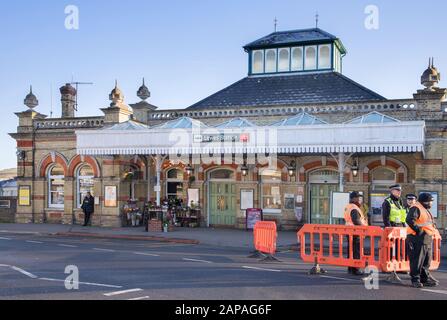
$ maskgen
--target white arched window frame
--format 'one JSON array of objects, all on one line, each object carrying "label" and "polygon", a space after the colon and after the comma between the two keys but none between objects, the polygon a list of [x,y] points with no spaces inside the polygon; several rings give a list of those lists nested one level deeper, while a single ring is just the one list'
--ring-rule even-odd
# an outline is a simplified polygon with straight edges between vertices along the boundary
[{"label": "white arched window frame", "polygon": [[280,48],[278,52],[279,57],[278,58],[278,71],[281,72],[286,72],[290,71],[290,49],[288,48]]},{"label": "white arched window frame", "polygon": [[272,73],[277,72],[277,50],[275,49],[267,49],[265,55],[265,72],[268,73]]},{"label": "white arched window frame", "polygon": [[257,51],[253,51],[252,62],[252,73],[256,73],[254,74],[260,73],[264,73],[264,51],[262,50],[255,50]]},{"label": "white arched window frame", "polygon": [[302,71],[303,69],[303,60],[304,62],[303,55],[303,47],[295,47],[293,48],[292,49],[292,54],[291,67],[291,71]]},{"label": "white arched window frame", "polygon": [[281,170],[265,169],[260,171],[261,182],[260,187],[261,187],[262,207],[264,213],[273,214],[281,214],[282,202],[281,184],[282,180],[282,174]]},{"label": "white arched window frame", "polygon": [[94,172],[92,168],[88,165],[84,165],[79,167],[76,173],[76,198],[77,208],[81,208],[83,200],[89,191],[94,197]]},{"label": "white arched window frame", "polygon": [[310,46],[305,48],[305,60],[304,62],[305,70],[313,70],[317,69],[317,46]]},{"label": "white arched window frame", "polygon": [[63,168],[57,164],[50,167],[48,171],[48,177],[47,175],[48,185],[48,207],[51,208],[64,209],[64,199],[65,177]]},{"label": "white arched window frame", "polygon": [[320,45],[318,49],[319,51],[318,65],[318,69],[329,69],[331,66],[331,46],[329,45]]}]

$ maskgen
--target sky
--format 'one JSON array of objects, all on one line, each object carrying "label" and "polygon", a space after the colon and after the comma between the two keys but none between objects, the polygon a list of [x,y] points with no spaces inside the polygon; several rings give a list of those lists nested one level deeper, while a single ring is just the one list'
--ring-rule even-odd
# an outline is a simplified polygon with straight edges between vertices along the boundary
[{"label": "sky", "polygon": [[[319,15],[319,27],[341,39],[348,51],[344,61],[344,74],[363,85],[390,99],[410,98],[420,87],[420,76],[427,66],[429,57],[435,57],[435,64],[441,73],[447,72],[447,43],[445,39],[447,2],[443,0],[410,1],[396,0],[341,0],[337,1],[321,0],[306,1],[298,0],[109,0],[17,0],[1,2],[2,17],[0,24],[1,47],[0,54],[0,106],[2,113],[0,120],[0,169],[16,167],[16,143],[8,134],[17,130],[18,119],[14,113],[28,110],[22,103],[31,84],[40,104],[35,111],[60,118],[61,111],[59,87],[72,80],[95,83],[80,87],[78,116],[103,115],[99,109],[109,106],[108,96],[117,78],[127,103],[139,102],[136,93],[144,77],[152,95],[149,102],[163,109],[185,108],[246,76],[248,58],[242,46],[274,31],[274,18],[277,17],[279,31],[314,27],[316,11]],[[75,5],[79,10],[79,30],[66,29],[66,6]],[[364,12],[368,5],[375,5],[379,10],[378,30],[365,28],[365,20],[370,16]],[[439,84],[447,87],[447,81]]]}]

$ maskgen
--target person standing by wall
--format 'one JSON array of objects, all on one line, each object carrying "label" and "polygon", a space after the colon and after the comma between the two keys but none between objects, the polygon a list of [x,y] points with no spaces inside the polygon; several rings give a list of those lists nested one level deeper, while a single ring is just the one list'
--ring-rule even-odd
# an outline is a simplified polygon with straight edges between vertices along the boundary
[{"label": "person standing by wall", "polygon": [[432,259],[432,253],[433,235],[435,234],[436,230],[434,219],[430,211],[434,200],[431,194],[427,193],[422,193],[419,197],[417,202],[409,211],[406,221],[408,225],[407,232],[407,250],[410,262],[410,274],[413,287],[417,288],[438,286],[439,282],[430,275],[429,269]]},{"label": "person standing by wall", "polygon": [[[350,195],[350,203],[345,207],[344,214],[345,224],[348,226],[368,226],[368,222],[367,218],[363,212],[361,208],[360,200],[363,196],[358,192],[352,192]],[[360,259],[360,238],[354,235],[353,240],[353,259]],[[363,275],[363,272],[357,268],[349,267],[347,272],[354,275]],[[349,239],[348,242],[348,255],[350,255],[349,250]]]},{"label": "person standing by wall", "polygon": [[91,216],[94,212],[94,198],[89,191],[83,201],[81,208],[83,210],[84,214],[84,227],[89,225]]},{"label": "person standing by wall", "polygon": [[401,197],[402,193],[402,187],[399,185],[394,185],[390,187],[390,194],[384,201],[382,205],[383,222],[385,227],[406,227],[405,220],[406,222],[407,211],[404,205],[403,201]]}]

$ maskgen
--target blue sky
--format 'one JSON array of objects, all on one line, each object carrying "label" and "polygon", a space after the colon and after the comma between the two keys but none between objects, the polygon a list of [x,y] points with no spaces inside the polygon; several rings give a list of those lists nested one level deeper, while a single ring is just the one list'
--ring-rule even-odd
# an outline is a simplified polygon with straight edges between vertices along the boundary
[{"label": "blue sky", "polygon": [[[434,56],[436,65],[442,73],[447,71],[447,46],[445,38],[447,3],[441,0],[411,1],[396,0],[390,1],[357,1],[245,0],[170,0],[160,1],[127,0],[42,0],[36,1],[16,0],[2,3],[0,66],[0,84],[2,116],[0,120],[0,168],[16,167],[15,141],[6,134],[16,131],[18,121],[14,113],[26,110],[23,100],[31,83],[40,102],[37,111],[49,115],[52,101],[54,117],[60,117],[60,96],[58,88],[71,80],[95,82],[93,86],[81,87],[79,95],[80,108],[78,115],[102,115],[99,109],[109,105],[108,96],[117,78],[129,104],[137,101],[136,92],[143,76],[152,93],[151,103],[165,109],[187,107],[247,75],[247,57],[241,46],[273,31],[273,19],[278,18],[278,30],[307,28],[315,26],[315,12],[319,11],[321,28],[341,38],[348,51],[344,64],[345,75],[390,99],[409,98],[420,86],[420,76],[428,64],[428,56]],[[368,30],[364,27],[365,7],[372,4],[380,9],[380,30]],[[76,5],[80,11],[80,30],[65,30],[66,5]]]}]

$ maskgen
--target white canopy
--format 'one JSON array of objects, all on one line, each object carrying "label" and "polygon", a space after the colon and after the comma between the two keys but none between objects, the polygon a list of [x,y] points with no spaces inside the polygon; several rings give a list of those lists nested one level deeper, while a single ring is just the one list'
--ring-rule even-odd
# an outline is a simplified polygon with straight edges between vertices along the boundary
[{"label": "white canopy", "polygon": [[228,128],[216,128],[200,126],[193,126],[189,128],[166,128],[160,127],[135,130],[76,130],[78,154],[98,156],[103,155],[155,155],[200,154],[239,153],[308,154],[345,152],[348,153],[396,153],[423,152],[425,139],[425,121],[400,121],[389,123],[366,123],[324,124],[300,126],[271,126]]}]

